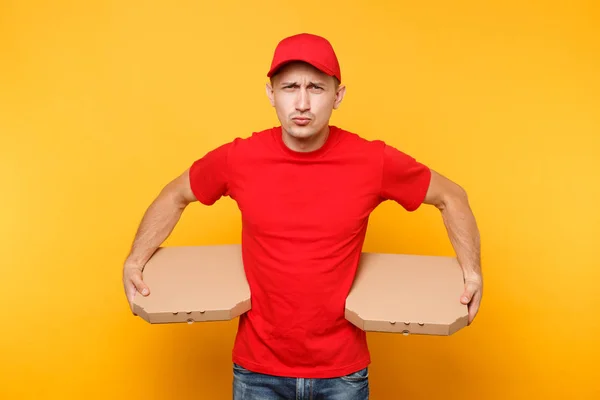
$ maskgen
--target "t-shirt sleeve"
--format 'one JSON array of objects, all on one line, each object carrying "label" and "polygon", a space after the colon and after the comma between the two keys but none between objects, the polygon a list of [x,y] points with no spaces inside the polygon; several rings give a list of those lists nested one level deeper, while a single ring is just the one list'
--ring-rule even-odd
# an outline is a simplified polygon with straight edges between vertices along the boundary
[{"label": "t-shirt sleeve", "polygon": [[402,206],[408,211],[415,211],[423,202],[430,184],[431,174],[431,170],[425,165],[417,161],[412,157],[391,146],[386,144],[383,153],[383,165],[381,189],[381,195],[384,200],[394,200]]},{"label": "t-shirt sleeve", "polygon": [[229,190],[230,186],[229,177],[229,156],[231,143],[227,143],[212,150],[199,159],[193,162],[189,171],[189,176],[191,189],[198,201],[206,205],[212,205],[223,196],[229,196]]}]

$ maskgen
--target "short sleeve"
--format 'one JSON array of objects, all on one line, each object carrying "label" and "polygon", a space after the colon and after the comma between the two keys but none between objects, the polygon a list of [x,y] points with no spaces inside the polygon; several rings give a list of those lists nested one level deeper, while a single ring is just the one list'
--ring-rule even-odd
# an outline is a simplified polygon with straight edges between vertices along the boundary
[{"label": "short sleeve", "polygon": [[216,148],[209,152],[201,158],[195,161],[191,166],[189,172],[189,176],[191,189],[198,201],[206,205],[212,205],[223,196],[229,196],[229,154],[231,143],[228,143]]},{"label": "short sleeve", "polygon": [[402,206],[408,211],[414,211],[421,205],[425,198],[430,183],[431,175],[431,170],[425,165],[417,161],[412,157],[402,152],[391,146],[386,144],[383,153],[383,165],[381,189],[381,196],[386,200],[394,200]]}]

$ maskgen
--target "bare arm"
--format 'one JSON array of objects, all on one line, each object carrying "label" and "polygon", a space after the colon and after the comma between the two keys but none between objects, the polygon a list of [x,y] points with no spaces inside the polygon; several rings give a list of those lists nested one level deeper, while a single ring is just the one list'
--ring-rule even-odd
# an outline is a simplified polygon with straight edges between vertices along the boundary
[{"label": "bare arm", "polygon": [[437,172],[432,171],[431,182],[424,203],[433,205],[440,210],[450,240],[462,269],[465,281],[465,291],[460,300],[465,304],[469,304],[469,322],[470,324],[478,312],[482,294],[483,284],[480,255],[480,236],[476,221],[469,204],[467,194],[463,188]]},{"label": "bare arm", "polygon": [[187,205],[196,200],[191,190],[189,182],[189,170],[187,170],[175,179],[167,184],[161,191],[157,197],[151,204],[145,213],[135,236],[130,253],[125,263],[127,266],[136,267],[142,269],[151,256],[168,237],[175,227]]},{"label": "bare arm", "polygon": [[135,236],[130,253],[126,259],[123,270],[123,281],[127,297],[131,305],[136,291],[146,296],[151,292],[142,279],[142,271],[146,263],[160,246],[170,235],[188,204],[196,200],[189,183],[189,170],[187,170],[165,186],[146,211],[143,217]]}]

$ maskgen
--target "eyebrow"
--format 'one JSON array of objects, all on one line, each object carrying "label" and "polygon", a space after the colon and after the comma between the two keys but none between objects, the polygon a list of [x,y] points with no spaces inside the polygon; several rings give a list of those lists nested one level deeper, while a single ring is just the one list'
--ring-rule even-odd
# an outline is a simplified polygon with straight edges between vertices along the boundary
[{"label": "eyebrow", "polygon": [[[317,81],[311,81],[310,80],[309,85],[314,85],[323,87],[327,86],[325,82]],[[296,85],[299,83],[295,81],[285,81],[287,82],[283,82],[279,85],[284,86]]]}]

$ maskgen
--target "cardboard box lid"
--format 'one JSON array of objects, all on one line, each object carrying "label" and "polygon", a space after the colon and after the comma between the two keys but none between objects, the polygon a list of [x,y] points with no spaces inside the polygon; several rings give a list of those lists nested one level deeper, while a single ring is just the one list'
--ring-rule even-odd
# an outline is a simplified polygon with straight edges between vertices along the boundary
[{"label": "cardboard box lid", "polygon": [[410,334],[450,335],[468,324],[468,308],[459,301],[464,289],[463,271],[455,258],[450,257],[415,255],[363,253],[355,279],[346,303],[346,319],[365,331],[391,332]]},{"label": "cardboard box lid", "polygon": [[[418,334],[449,335],[466,326],[468,318],[467,307],[459,302],[464,287],[462,272],[456,259],[448,257],[371,253],[363,252],[355,280],[346,302],[345,316],[349,321],[365,331],[392,332]],[[134,299],[134,313],[151,323],[168,323],[230,320],[251,309],[251,295],[244,271],[240,244],[229,245],[161,247],[145,265],[144,278],[152,293],[147,297],[137,294]]]},{"label": "cardboard box lid", "polygon": [[134,313],[151,323],[159,323],[230,320],[249,310],[251,306],[249,287],[244,273],[240,245],[217,245],[213,246],[189,246],[161,247],[154,254],[144,268],[143,277],[150,289],[150,295],[145,297],[137,293],[133,303]]}]

